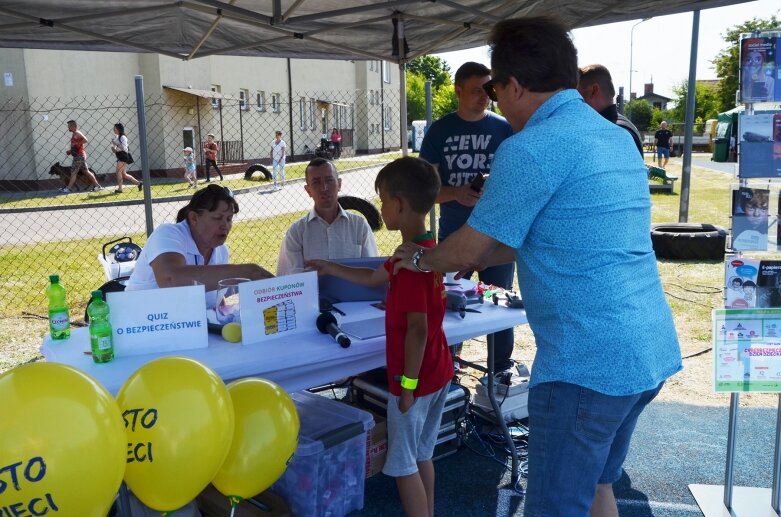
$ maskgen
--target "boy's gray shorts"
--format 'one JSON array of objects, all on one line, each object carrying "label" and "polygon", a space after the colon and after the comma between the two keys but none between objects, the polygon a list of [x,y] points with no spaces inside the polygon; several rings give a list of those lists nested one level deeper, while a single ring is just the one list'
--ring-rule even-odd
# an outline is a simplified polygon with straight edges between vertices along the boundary
[{"label": "boy's gray shorts", "polygon": [[429,460],[433,457],[433,452],[440,427],[442,413],[450,387],[450,381],[440,391],[415,399],[411,408],[403,415],[398,408],[400,398],[389,393],[387,408],[388,446],[388,452],[382,472],[390,477],[400,477],[413,474],[418,471],[417,462]]}]

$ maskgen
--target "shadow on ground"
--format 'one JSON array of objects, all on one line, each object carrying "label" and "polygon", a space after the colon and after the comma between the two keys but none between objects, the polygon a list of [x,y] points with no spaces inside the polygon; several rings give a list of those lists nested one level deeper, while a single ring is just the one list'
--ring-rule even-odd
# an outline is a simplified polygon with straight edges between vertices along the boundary
[{"label": "shadow on ground", "polygon": [[[614,487],[621,517],[687,517],[702,515],[687,487],[693,483],[723,485],[728,409],[728,396],[724,395],[724,406],[715,407],[656,401],[643,413],[638,424],[622,478]],[[456,454],[435,463],[437,475],[435,514],[453,516],[523,516],[522,497],[509,488],[509,472],[500,464],[464,448]],[[772,455],[775,432],[775,410],[768,408],[741,408],[738,415],[738,430],[735,475],[735,486],[770,487],[772,475]],[[403,516],[393,480],[381,474],[367,480],[364,510],[349,514],[353,516]]]}]

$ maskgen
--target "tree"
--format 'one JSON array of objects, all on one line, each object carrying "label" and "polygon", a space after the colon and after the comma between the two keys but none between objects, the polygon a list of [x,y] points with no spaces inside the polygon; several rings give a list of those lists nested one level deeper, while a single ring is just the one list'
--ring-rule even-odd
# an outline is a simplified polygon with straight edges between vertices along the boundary
[{"label": "tree", "polygon": [[630,102],[630,114],[632,123],[636,126],[639,131],[647,131],[651,120],[652,107],[648,101],[644,99],[635,99]]},{"label": "tree", "polygon": [[717,76],[719,80],[717,111],[722,112],[735,108],[736,93],[739,88],[739,68],[740,34],[758,30],[778,28],[780,20],[774,14],[770,18],[766,19],[753,18],[728,30],[722,37],[729,46],[720,52],[712,62],[715,66]]},{"label": "tree", "polygon": [[[716,118],[719,112],[719,90],[715,85],[699,82],[697,82],[695,89],[695,119],[702,121]],[[673,88],[675,98],[676,106],[671,109],[671,119],[676,122],[685,122],[686,103],[688,91],[688,81],[684,81]],[[694,132],[696,133],[701,132],[702,128],[695,127]]]},{"label": "tree", "polygon": [[425,119],[426,114],[425,107],[425,92],[424,79],[422,75],[415,73],[411,73],[407,72],[406,77],[407,113],[407,126],[409,127],[412,121]]},{"label": "tree", "polygon": [[413,73],[418,74],[432,82],[432,93],[440,90],[442,87],[451,85],[452,82],[449,65],[442,59],[436,56],[430,55],[426,55],[416,58],[407,65],[407,71]]}]

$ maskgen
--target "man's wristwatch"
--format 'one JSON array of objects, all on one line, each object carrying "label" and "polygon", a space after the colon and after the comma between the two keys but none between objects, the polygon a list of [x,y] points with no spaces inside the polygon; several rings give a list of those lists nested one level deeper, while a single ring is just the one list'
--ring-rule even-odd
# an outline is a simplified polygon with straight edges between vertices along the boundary
[{"label": "man's wristwatch", "polygon": [[423,273],[428,273],[432,270],[423,269],[419,264],[420,261],[426,250],[425,248],[420,248],[415,252],[414,252],[411,258],[412,265],[414,266],[416,270]]}]

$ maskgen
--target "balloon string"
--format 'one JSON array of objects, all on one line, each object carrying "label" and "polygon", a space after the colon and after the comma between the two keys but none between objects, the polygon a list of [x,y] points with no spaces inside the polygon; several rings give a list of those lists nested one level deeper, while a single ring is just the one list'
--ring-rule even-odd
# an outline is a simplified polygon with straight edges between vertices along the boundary
[{"label": "balloon string", "polygon": [[230,517],[234,517],[236,507],[235,505],[231,507],[231,512]]}]

